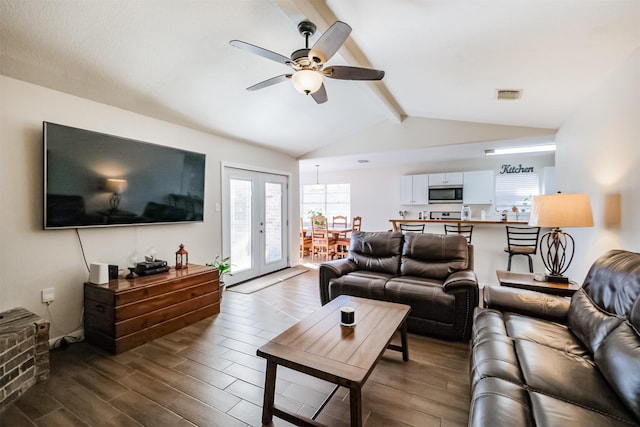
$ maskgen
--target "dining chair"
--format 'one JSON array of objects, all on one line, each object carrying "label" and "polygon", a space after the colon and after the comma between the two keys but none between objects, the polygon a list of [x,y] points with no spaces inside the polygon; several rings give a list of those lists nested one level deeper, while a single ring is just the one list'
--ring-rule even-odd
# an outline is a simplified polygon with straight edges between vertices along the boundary
[{"label": "dining chair", "polygon": [[354,216],[352,220],[352,231],[361,231],[361,228],[362,220],[361,216]]},{"label": "dining chair", "polygon": [[473,225],[466,225],[456,224],[458,225],[450,224],[444,224],[445,234],[460,234],[464,236],[469,244],[471,244],[472,235],[473,229]]},{"label": "dining chair", "polygon": [[533,274],[533,262],[532,255],[537,254],[538,240],[540,231],[540,227],[526,227],[506,226],[507,240],[507,246],[503,250],[509,254],[508,261],[507,270],[511,272],[511,265],[512,257],[516,255],[528,256],[529,268],[529,272]]},{"label": "dining chair", "polygon": [[333,216],[332,220],[332,224],[331,228],[335,230],[344,228],[345,232],[337,233],[337,237],[340,238],[346,238],[347,236],[347,223],[347,217],[342,215],[336,215],[338,216]]},{"label": "dining chair", "polygon": [[[348,248],[350,244],[350,236],[352,229],[347,229],[347,217],[342,215],[338,215],[332,217],[332,229],[334,236],[336,240],[337,249],[336,254],[339,258],[344,258],[348,252]],[[341,232],[337,232],[342,229],[345,230]]]},{"label": "dining chair", "polygon": [[312,237],[307,235],[304,229],[303,224],[303,219],[301,216],[300,221],[300,258],[302,258],[306,255],[310,253],[312,248]]},{"label": "dining chair", "polygon": [[400,231],[404,232],[402,233],[409,232],[420,233],[424,233],[425,224],[410,224],[400,223],[399,225]]},{"label": "dining chair", "polygon": [[329,232],[327,220],[325,216],[318,216],[311,218],[312,230],[312,261],[318,256],[324,255],[327,259],[334,256],[337,250],[337,245],[336,240],[333,236],[333,234]]}]

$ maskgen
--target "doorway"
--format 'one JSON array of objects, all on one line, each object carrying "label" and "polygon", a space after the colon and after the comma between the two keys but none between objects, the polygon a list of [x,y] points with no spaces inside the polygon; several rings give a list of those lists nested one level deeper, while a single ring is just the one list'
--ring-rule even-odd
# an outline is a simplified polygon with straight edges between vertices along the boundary
[{"label": "doorway", "polygon": [[223,243],[224,253],[230,257],[231,266],[230,275],[225,277],[225,284],[231,285],[255,278],[287,267],[289,254],[288,223],[288,176],[232,167],[224,167],[223,180],[225,188],[223,194]]}]

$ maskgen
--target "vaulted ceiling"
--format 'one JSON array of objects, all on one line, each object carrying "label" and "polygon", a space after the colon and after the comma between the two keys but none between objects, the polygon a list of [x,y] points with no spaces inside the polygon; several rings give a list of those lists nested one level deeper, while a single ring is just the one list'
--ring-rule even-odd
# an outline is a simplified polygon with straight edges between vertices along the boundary
[{"label": "vaulted ceiling", "polygon": [[[87,1],[1,0],[0,5],[0,73],[12,77],[193,128],[265,146],[303,158],[329,155],[327,147],[342,145],[342,155],[356,156],[367,147],[360,143],[347,150],[351,135],[357,140],[379,128],[402,128],[407,122],[446,123],[468,122],[462,126],[504,125],[515,131],[508,138],[543,135],[559,127],[602,81],[640,46],[640,0],[519,0],[447,0],[402,1],[394,0],[229,0]],[[381,82],[361,82],[325,79],[329,101],[321,105],[294,89],[290,80],[255,92],[245,91],[248,86],[289,71],[288,67],[230,46],[229,40],[239,39],[287,56],[305,45],[296,24],[307,17],[319,27],[309,43],[313,43],[336,19],[348,23],[354,30],[329,64],[373,67],[387,72]],[[522,89],[520,101],[497,101],[495,89]],[[389,147],[378,147],[377,151],[393,150],[398,141],[389,141]],[[418,141],[407,148],[420,148]]]}]

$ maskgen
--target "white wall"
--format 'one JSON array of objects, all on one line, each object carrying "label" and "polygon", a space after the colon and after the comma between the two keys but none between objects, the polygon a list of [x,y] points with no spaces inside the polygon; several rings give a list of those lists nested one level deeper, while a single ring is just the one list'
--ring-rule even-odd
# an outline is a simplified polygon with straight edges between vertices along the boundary
[{"label": "white wall", "polygon": [[[83,285],[88,276],[75,230],[42,230],[42,183],[43,179],[42,122],[47,121],[199,152],[207,154],[204,217],[204,223],[121,227],[78,230],[88,261],[104,262],[125,266],[128,253],[135,250],[141,257],[147,248],[156,247],[158,258],[173,261],[179,244],[183,243],[188,251],[190,263],[202,264],[212,261],[221,251],[221,212],[215,212],[215,202],[221,202],[221,161],[291,174],[290,188],[298,189],[298,164],[292,157],[266,149],[208,134],[16,80],[0,76],[1,103],[0,108],[0,198],[2,205],[0,212],[0,310],[21,306],[52,321],[51,338],[71,331],[80,324],[83,301]],[[40,289],[54,287],[57,299],[50,305],[51,319],[40,299]],[[290,233],[292,264],[297,263],[298,236],[297,228]],[[299,207],[298,191],[291,191],[290,204],[291,218],[297,218]]]},{"label": "white wall", "polygon": [[[611,75],[609,79],[562,125],[557,134],[558,147],[556,165],[556,179],[560,187],[567,193],[588,193],[592,205],[595,226],[591,228],[576,228],[567,230],[576,240],[576,257],[568,272],[571,277],[583,280],[590,266],[596,258],[610,249],[618,248],[639,252],[640,248],[640,48],[629,59],[624,66]],[[604,214],[618,196],[621,204],[619,223],[609,215]]]}]

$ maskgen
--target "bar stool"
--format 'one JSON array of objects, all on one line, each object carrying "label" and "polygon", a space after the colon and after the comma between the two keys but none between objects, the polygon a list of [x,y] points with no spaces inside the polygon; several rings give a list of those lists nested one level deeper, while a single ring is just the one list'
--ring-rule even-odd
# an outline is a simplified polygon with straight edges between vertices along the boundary
[{"label": "bar stool", "polygon": [[511,265],[512,257],[516,255],[528,256],[529,266],[529,272],[533,274],[533,260],[531,256],[537,254],[538,240],[540,231],[540,227],[524,227],[506,226],[507,240],[508,245],[503,250],[509,254],[507,270],[511,272]]},{"label": "bar stool", "polygon": [[466,225],[456,224],[458,225],[450,224],[444,224],[445,234],[459,234],[463,235],[466,239],[468,244],[471,244],[473,225]]}]

